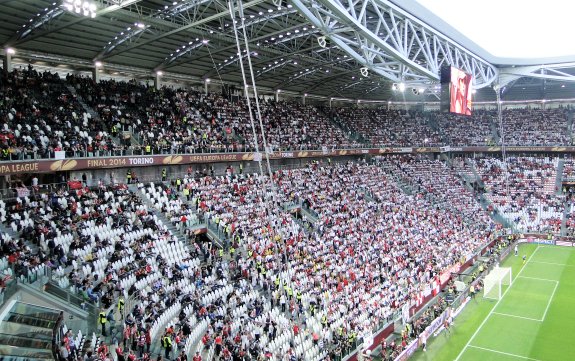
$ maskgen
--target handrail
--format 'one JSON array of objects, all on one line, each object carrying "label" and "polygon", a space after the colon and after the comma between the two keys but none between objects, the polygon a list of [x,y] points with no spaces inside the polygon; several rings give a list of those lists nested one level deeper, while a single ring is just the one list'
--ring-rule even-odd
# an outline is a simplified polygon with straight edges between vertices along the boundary
[{"label": "handrail", "polygon": [[[254,151],[252,146],[213,146],[205,148],[195,148],[188,146],[180,146],[175,150],[171,147],[152,148],[148,153],[144,146],[118,146],[114,149],[106,149],[89,151],[86,149],[65,151],[65,159],[97,158],[131,156],[176,155],[221,154],[249,153]],[[446,151],[469,152],[487,152],[498,151],[498,145],[487,144],[476,146],[472,145],[464,146],[456,146],[445,143],[425,143],[405,144],[383,143],[364,143],[362,144],[354,144],[338,147],[327,147],[331,149],[343,150],[374,149],[386,148],[395,149],[423,148],[430,149],[434,152],[440,152],[439,148],[450,148]],[[575,147],[570,144],[561,145],[555,144],[543,144],[531,146],[508,145],[508,150],[512,152],[550,152],[554,153],[575,152]],[[18,162],[48,160],[57,160],[54,151],[46,153],[9,153],[7,157],[0,158],[0,162]],[[275,152],[290,152],[323,151],[326,145],[319,145],[309,147],[303,146],[289,147],[273,146]]]},{"label": "handrail", "polygon": [[53,280],[49,280],[45,285],[45,290],[46,292],[63,300],[70,304],[74,305],[88,312],[89,314],[96,315],[98,311],[98,307],[88,302],[85,302],[83,298],[77,296],[66,290],[59,287]]},{"label": "handrail", "polygon": [[0,306],[1,306],[14,295],[17,291],[18,290],[17,285],[17,281],[16,279],[13,279],[6,281],[4,289],[0,289]]}]

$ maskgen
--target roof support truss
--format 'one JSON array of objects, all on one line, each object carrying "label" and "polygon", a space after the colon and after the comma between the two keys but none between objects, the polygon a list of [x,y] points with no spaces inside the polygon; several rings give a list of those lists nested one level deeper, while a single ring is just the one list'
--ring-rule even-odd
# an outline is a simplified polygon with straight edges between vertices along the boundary
[{"label": "roof support truss", "polygon": [[569,82],[575,82],[575,75],[569,73],[564,69],[572,69],[575,67],[575,63],[572,62],[568,63],[551,64],[532,66],[508,67],[500,69],[500,76],[498,82],[500,86],[504,86],[522,77],[527,77]]},{"label": "roof support truss", "polygon": [[359,63],[376,73],[393,81],[414,84],[425,84],[438,82],[441,67],[445,65],[455,66],[473,75],[475,88],[481,88],[489,85],[496,79],[498,72],[494,66],[457,44],[387,0],[291,0],[294,6],[332,42],[336,44]]}]

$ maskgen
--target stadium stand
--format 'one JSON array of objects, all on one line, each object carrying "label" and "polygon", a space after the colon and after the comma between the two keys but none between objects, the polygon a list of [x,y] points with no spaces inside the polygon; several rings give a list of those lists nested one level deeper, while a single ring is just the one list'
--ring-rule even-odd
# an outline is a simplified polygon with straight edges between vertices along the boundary
[{"label": "stadium stand", "polygon": [[505,140],[507,144],[512,145],[538,146],[545,145],[549,146],[562,145],[571,145],[571,137],[568,128],[567,109],[549,109],[545,110],[528,108],[526,109],[520,109],[504,110],[503,117],[505,133]]},{"label": "stadium stand", "polygon": [[351,130],[359,134],[372,146],[430,146],[442,144],[441,138],[437,129],[433,129],[428,118],[419,112],[413,111],[408,112],[396,110],[388,110],[383,108],[371,109],[341,108],[335,111],[338,120]]},{"label": "stadium stand", "polygon": [[430,117],[434,118],[438,124],[446,144],[454,146],[474,146],[493,145],[497,143],[493,130],[496,125],[497,120],[495,112],[491,111],[476,111],[470,116],[465,116],[447,113],[431,113]]},{"label": "stadium stand", "polygon": [[0,115],[2,119],[0,146],[3,160],[16,160],[54,157],[54,151],[64,151],[68,157],[86,156],[86,149],[107,150],[113,146],[111,140],[102,124],[91,120],[91,117],[66,87],[66,83],[55,73],[46,72],[40,73],[30,67],[23,70],[14,70],[6,75],[6,80],[0,90],[3,99],[0,109]]},{"label": "stadium stand", "polygon": [[560,230],[562,216],[564,208],[564,198],[556,195],[557,159],[542,157],[507,157],[507,177],[501,160],[494,158],[477,159],[474,164],[488,192],[488,197],[500,213],[516,224],[519,229],[526,232],[540,231],[545,232],[550,231],[556,233]]},{"label": "stadium stand", "polygon": [[[35,275],[48,275],[55,286],[76,296],[82,309],[96,309],[110,317],[109,336],[93,332],[69,332],[64,322],[59,352],[77,354],[97,353],[102,358],[114,353],[142,358],[144,354],[201,355],[205,358],[276,357],[287,354],[305,360],[337,359],[354,350],[357,343],[388,322],[405,308],[421,306],[424,290],[438,289],[438,278],[488,242],[501,226],[492,221],[470,181],[478,175],[494,208],[522,231],[560,233],[565,212],[565,233],[574,234],[573,208],[556,189],[558,159],[543,157],[508,157],[508,185],[502,163],[498,158],[453,159],[407,154],[375,157],[372,163],[357,161],[307,164],[273,172],[272,178],[256,174],[187,175],[162,182],[99,185],[91,187],[76,180],[52,189],[37,190],[0,202],[1,225],[12,233],[1,233],[0,272],[29,283]],[[5,160],[53,157],[59,149],[72,158],[113,154],[137,154],[254,151],[247,107],[242,100],[229,100],[220,95],[164,88],[155,90],[144,84],[109,80],[95,83],[90,79],[70,75],[64,82],[58,75],[29,69],[11,72],[2,87],[2,150]],[[289,102],[261,101],[262,119],[269,146],[276,151],[381,146],[493,145],[499,140],[494,112],[477,112],[467,129],[459,117],[434,113],[380,109],[335,108],[331,110]],[[566,110],[506,110],[507,140],[518,144],[541,145],[569,144]],[[567,159],[559,177],[571,178],[575,164]],[[128,300],[125,312],[116,304],[120,296]],[[405,345],[394,345],[388,355],[397,355]],[[113,336],[121,340],[119,348],[112,345]],[[424,314],[417,327],[429,323]],[[204,226],[213,241],[201,235]],[[170,350],[163,346],[168,338],[173,345]]]},{"label": "stadium stand", "polygon": [[[198,333],[183,332],[179,350],[191,351],[208,347],[205,352],[219,354],[249,352],[255,355],[288,351],[306,359],[322,359],[326,354],[319,342],[331,345],[330,352],[343,354],[351,349],[356,339],[386,320],[405,303],[418,298],[419,285],[434,281],[434,276],[483,243],[488,233],[466,225],[454,211],[436,208],[424,197],[406,195],[386,177],[382,166],[348,163],[325,168],[317,165],[274,173],[281,193],[272,192],[265,177],[254,175],[185,179],[181,189],[160,184],[139,185],[141,195],[122,186],[66,191],[16,201],[7,207],[11,216],[6,219],[21,235],[30,233],[50,259],[46,264],[53,269],[58,284],[79,294],[86,303],[102,304],[105,309],[114,308],[114,300],[123,292],[137,301],[126,320],[127,325],[139,325],[137,332],[130,335],[130,341],[148,329],[154,345],[168,326],[177,325],[173,340],[180,330],[203,329],[202,344]],[[191,187],[198,219],[206,218],[224,230],[231,241],[220,255],[203,243],[193,243],[188,248],[166,230],[161,213],[173,220],[174,212],[183,209],[182,187]],[[305,202],[319,215],[317,230],[302,229],[288,212],[267,216],[265,209],[288,201]],[[421,245],[420,252],[408,256],[406,247],[411,236]],[[450,257],[435,258],[449,239],[461,240],[451,245]],[[458,232],[444,231],[437,234],[438,224],[455,224]],[[391,284],[391,271],[403,274]],[[188,208],[186,215],[193,219],[194,208]],[[336,265],[340,261],[348,265],[346,270]],[[228,253],[234,248],[236,257]],[[408,288],[397,288],[396,283]]]}]

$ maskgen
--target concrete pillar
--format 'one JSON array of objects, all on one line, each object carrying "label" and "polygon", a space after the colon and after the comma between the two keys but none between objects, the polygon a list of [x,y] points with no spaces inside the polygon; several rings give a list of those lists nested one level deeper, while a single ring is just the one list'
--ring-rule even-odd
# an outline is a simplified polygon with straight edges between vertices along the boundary
[{"label": "concrete pillar", "polygon": [[275,101],[278,102],[279,100],[279,95],[280,91],[278,91],[280,90],[276,91],[274,95],[275,97]]},{"label": "concrete pillar", "polygon": [[157,71],[154,76],[154,89],[159,90],[161,86],[161,77],[163,73],[161,71]]},{"label": "concrete pillar", "polygon": [[306,95],[303,95],[302,98],[302,103],[305,107],[306,101]]},{"label": "concrete pillar", "polygon": [[8,53],[7,49],[5,52],[5,55],[3,61],[3,66],[4,70],[8,72],[12,71],[12,62],[11,57],[12,59],[12,54]]},{"label": "concrete pillar", "polygon": [[98,67],[94,67],[96,68],[92,69],[92,77],[94,82],[99,82],[100,78],[100,72]]},{"label": "concrete pillar", "polygon": [[204,89],[206,96],[209,92],[209,86],[210,80],[208,79],[206,79],[204,83]]}]

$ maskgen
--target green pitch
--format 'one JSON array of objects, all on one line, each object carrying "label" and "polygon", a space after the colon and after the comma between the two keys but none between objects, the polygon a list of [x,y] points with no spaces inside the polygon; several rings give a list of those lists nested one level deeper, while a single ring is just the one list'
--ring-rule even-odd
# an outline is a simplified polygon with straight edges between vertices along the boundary
[{"label": "green pitch", "polygon": [[[575,360],[575,349],[573,345],[575,332],[575,248],[535,245],[522,245],[519,250],[519,257],[514,257],[513,252],[501,266],[513,268],[512,285],[505,290],[500,301],[484,299],[481,294],[470,302],[455,320],[449,335],[443,332],[436,337],[429,339],[426,353],[420,350],[413,356],[413,360],[439,361],[443,360],[472,361],[518,361],[522,360],[545,361]],[[527,261],[524,266],[521,257],[527,255]]]}]

